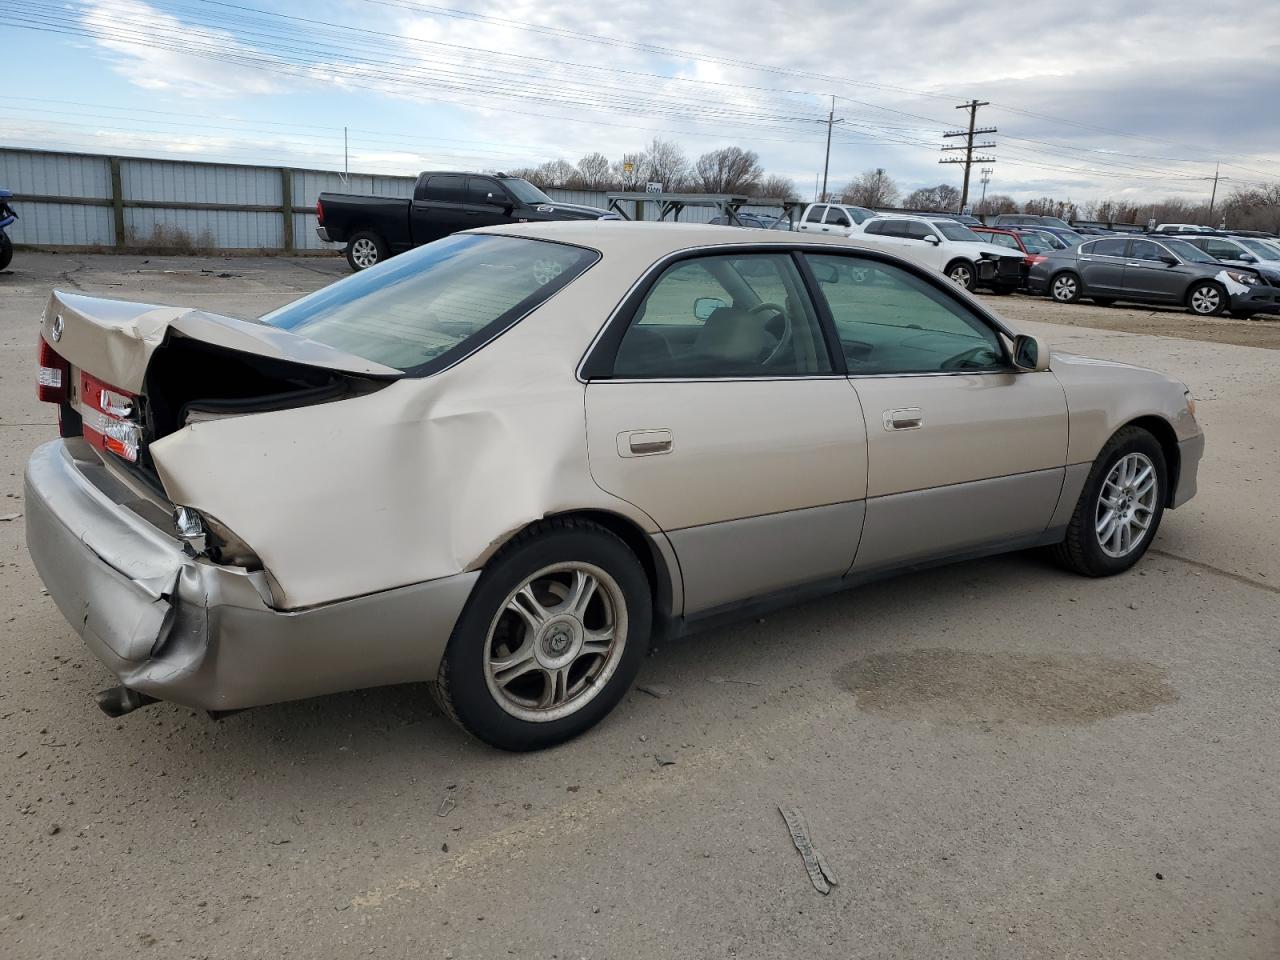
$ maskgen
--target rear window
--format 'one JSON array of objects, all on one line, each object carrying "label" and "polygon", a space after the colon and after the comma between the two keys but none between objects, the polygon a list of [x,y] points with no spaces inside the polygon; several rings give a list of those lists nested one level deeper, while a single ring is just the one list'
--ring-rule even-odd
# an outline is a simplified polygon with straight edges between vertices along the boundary
[{"label": "rear window", "polygon": [[598,259],[597,252],[570,245],[534,239],[486,235],[456,235],[431,243],[346,278],[262,317],[260,322],[416,376],[429,375],[457,361],[509,327],[577,277]]}]

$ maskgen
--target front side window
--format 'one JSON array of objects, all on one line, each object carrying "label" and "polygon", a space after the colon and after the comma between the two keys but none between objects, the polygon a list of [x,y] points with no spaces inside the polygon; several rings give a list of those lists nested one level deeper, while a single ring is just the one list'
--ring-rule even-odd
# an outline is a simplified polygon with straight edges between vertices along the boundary
[{"label": "front side window", "polygon": [[468,182],[468,191],[467,198],[469,203],[488,205],[502,205],[506,203],[506,195],[494,180],[483,178],[471,177]]},{"label": "front side window", "polygon": [[633,379],[802,376],[831,373],[830,357],[816,316],[797,267],[788,253],[709,256],[683,261],[666,269],[643,299],[619,345],[613,366],[613,377]]},{"label": "front side window", "polygon": [[912,239],[921,240],[936,236],[934,229],[929,225],[924,223],[913,221],[905,221],[905,235]]},{"label": "front side window", "polygon": [[421,247],[339,281],[262,317],[260,322],[416,376],[430,374],[472,351],[525,315],[577,277],[599,257],[595,251],[568,245],[524,238],[458,234]]},{"label": "front side window", "polygon": [[830,207],[825,223],[832,225],[847,227],[852,226],[852,222],[846,213],[838,208]]},{"label": "front side window", "polygon": [[1234,244],[1223,240],[1210,239],[1205,242],[1206,251],[1212,256],[1220,260],[1238,260],[1244,251]]},{"label": "front side window", "polygon": [[1017,250],[1019,249],[1017,241],[1012,235],[1006,234],[980,234],[979,237],[992,244]]},{"label": "front side window", "polygon": [[1251,239],[1241,239],[1238,242],[1256,256],[1259,260],[1270,260],[1268,261],[1280,260],[1280,251],[1277,251],[1259,240]]},{"label": "front side window", "polygon": [[1158,261],[1164,252],[1157,244],[1151,241],[1136,239],[1132,241],[1129,255],[1130,259],[1149,261]]},{"label": "front side window", "polygon": [[1004,349],[996,332],[961,304],[925,280],[897,266],[852,256],[806,254],[833,318],[850,375],[909,374],[1005,369]]}]

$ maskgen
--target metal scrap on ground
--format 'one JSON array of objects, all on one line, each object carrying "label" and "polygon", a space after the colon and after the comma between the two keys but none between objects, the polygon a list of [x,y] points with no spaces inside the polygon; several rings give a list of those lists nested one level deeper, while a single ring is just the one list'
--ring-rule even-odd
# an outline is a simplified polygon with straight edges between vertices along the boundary
[{"label": "metal scrap on ground", "polygon": [[670,692],[670,688],[664,685],[658,684],[639,684],[636,689],[649,695],[656,698],[661,698],[667,696]]},{"label": "metal scrap on ground", "polygon": [[779,805],[778,809],[786,823],[795,846],[802,856],[810,879],[816,889],[824,895],[830,894],[832,886],[839,885],[821,853],[814,847],[804,815],[798,808]]},{"label": "metal scrap on ground", "polygon": [[736,684],[756,686],[762,685],[760,681],[728,678],[717,676],[708,677],[708,682],[720,684]]}]

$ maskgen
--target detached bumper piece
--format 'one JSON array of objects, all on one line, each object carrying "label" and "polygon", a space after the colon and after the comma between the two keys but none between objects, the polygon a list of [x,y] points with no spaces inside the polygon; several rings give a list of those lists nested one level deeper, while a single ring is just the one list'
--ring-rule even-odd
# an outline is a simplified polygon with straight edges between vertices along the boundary
[{"label": "detached bumper piece", "polygon": [[182,542],[132,509],[133,493],[110,474],[83,441],[55,441],[38,448],[27,465],[25,488],[28,549],[52,599],[76,632],[123,685],[99,694],[101,708],[117,716],[157,698],[216,712],[370,686],[434,679],[454,624],[479,574],[472,572],[301,610],[275,610],[266,573],[217,564],[185,553]]}]

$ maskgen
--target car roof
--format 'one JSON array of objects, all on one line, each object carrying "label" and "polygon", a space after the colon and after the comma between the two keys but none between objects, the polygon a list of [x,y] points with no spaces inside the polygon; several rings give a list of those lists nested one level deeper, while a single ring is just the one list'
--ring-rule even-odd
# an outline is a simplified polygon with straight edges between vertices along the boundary
[{"label": "car roof", "polygon": [[858,246],[856,239],[839,235],[803,234],[754,227],[726,230],[721,226],[709,224],[613,220],[575,220],[503,225],[480,228],[467,232],[525,237],[577,245],[597,250],[606,256],[620,255],[653,261],[669,253],[706,246],[739,246],[750,244],[787,246],[816,244],[848,249]]}]

